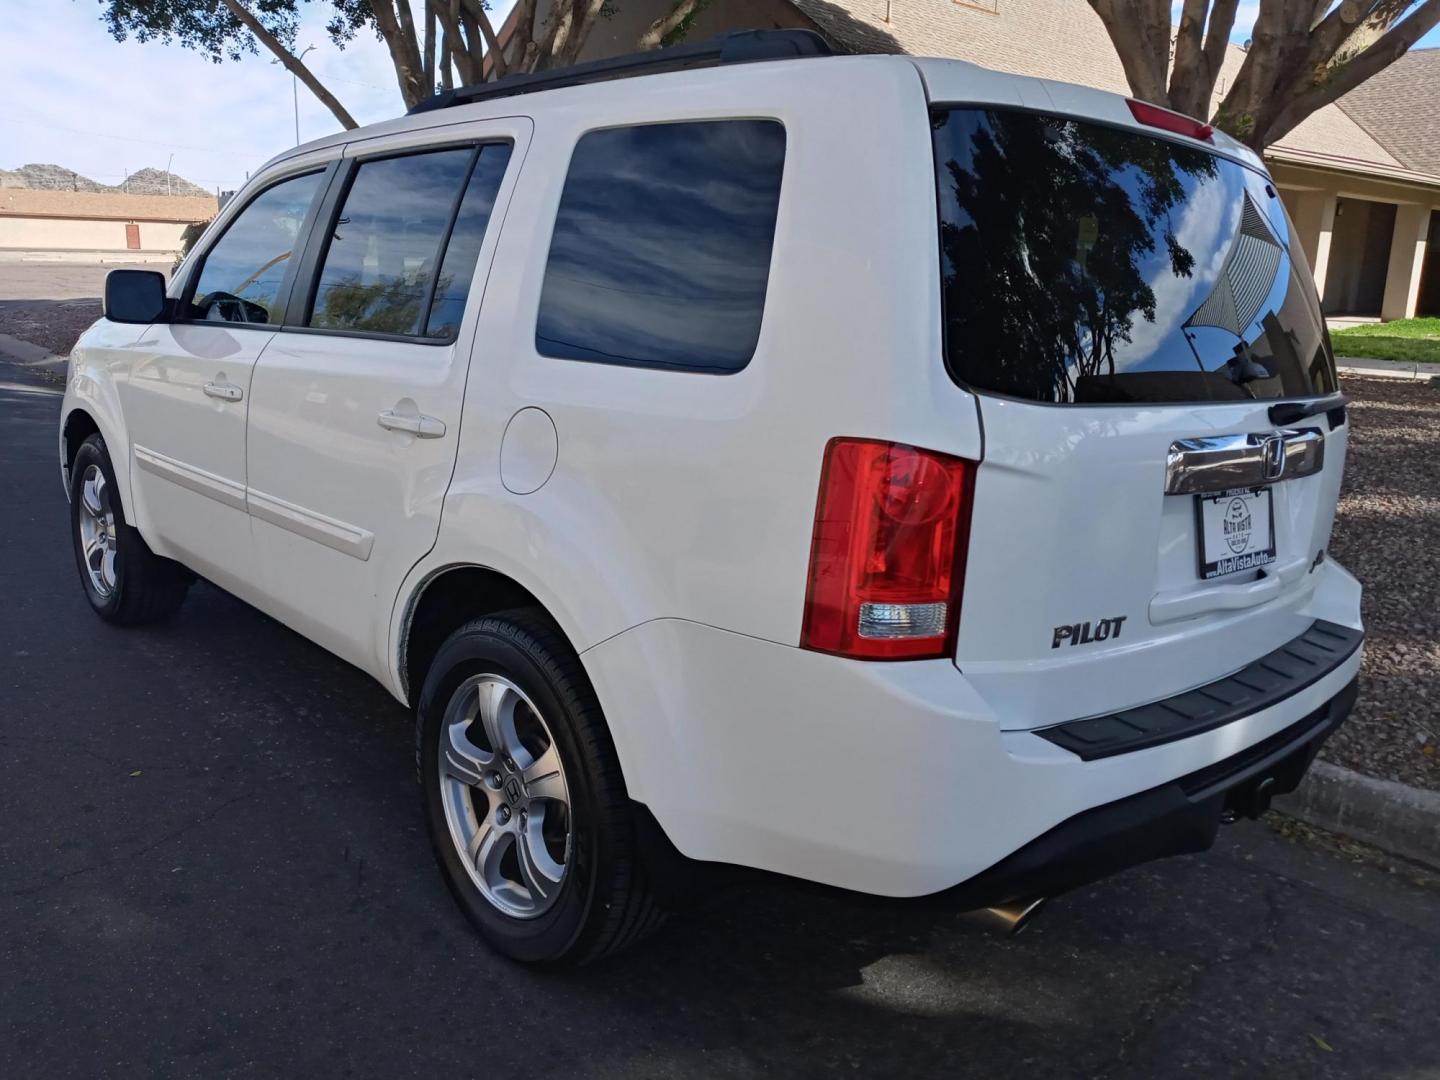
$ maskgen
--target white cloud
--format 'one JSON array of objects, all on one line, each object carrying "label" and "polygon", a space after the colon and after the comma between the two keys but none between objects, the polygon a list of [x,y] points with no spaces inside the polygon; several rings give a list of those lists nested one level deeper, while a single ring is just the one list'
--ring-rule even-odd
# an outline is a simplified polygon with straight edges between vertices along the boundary
[{"label": "white cloud", "polygon": [[[0,41],[0,169],[32,162],[57,163],[105,183],[118,184],[126,173],[148,166],[163,168],[172,152],[174,172],[210,189],[239,187],[247,173],[295,142],[291,76],[266,53],[216,65],[177,44],[117,42],[104,30],[97,0],[5,0],[5,28]],[[305,61],[361,124],[396,116],[404,110],[388,53],[372,35],[363,32],[342,51],[333,45],[325,31],[327,4],[312,3],[297,40],[300,47],[316,45]],[[301,85],[297,96],[301,139],[308,140],[340,130],[336,119]]]}]

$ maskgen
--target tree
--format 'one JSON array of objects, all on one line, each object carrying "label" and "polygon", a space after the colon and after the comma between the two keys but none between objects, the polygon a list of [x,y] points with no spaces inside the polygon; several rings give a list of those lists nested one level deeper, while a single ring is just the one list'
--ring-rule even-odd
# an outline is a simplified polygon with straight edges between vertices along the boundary
[{"label": "tree", "polygon": [[[362,32],[375,32],[389,52],[403,103],[407,109],[455,83],[470,84],[514,73],[533,72],[575,63],[598,20],[612,16],[626,0],[550,0],[543,10],[539,0],[517,0],[503,49],[490,14],[491,0],[99,0],[106,29],[119,41],[133,33],[138,40],[173,41],[202,53],[217,62],[256,53],[262,45],[316,95],[346,129],[357,126],[351,115],[296,54],[294,46],[301,15],[308,4],[330,8],[327,34],[341,47]],[[634,45],[639,51],[659,47],[682,35],[709,0],[667,0],[662,14],[648,26]]]},{"label": "tree", "polygon": [[[1440,0],[1261,0],[1245,59],[1213,114],[1213,123],[1258,151],[1283,137],[1308,116],[1348,92],[1396,60],[1440,21]],[[1184,0],[1172,47],[1170,0],[1088,0],[1103,22],[1120,58],[1132,93],[1138,98],[1197,117],[1208,116],[1237,13],[1238,0]]]}]

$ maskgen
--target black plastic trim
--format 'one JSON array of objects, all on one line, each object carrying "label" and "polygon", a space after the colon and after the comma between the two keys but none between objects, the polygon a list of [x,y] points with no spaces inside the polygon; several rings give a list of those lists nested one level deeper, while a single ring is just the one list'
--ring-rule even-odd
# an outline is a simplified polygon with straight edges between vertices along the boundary
[{"label": "black plastic trim", "polygon": [[1140,750],[1200,734],[1272,706],[1300,692],[1339,667],[1362,645],[1363,632],[1319,619],[1301,635],[1228,677],[1163,700],[1110,714],[1075,720],[1035,731],[1037,735],[1088,761]]},{"label": "black plastic trim", "polygon": [[1295,791],[1325,740],[1339,727],[1352,709],[1358,693],[1358,680],[1353,680],[1333,698],[1293,725],[1233,756],[1161,786],[1083,812],[1064,821],[978,875],[928,899],[963,908],[974,908],[1055,895],[1096,881],[1127,868],[1169,856],[1204,851],[1212,845],[1221,822],[1239,816],[1257,817],[1267,808],[1271,797]]}]

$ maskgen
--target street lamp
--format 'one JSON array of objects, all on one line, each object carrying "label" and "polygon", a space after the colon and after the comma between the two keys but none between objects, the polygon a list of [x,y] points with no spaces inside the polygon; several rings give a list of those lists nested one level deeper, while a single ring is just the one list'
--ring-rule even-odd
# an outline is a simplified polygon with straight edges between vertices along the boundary
[{"label": "street lamp", "polygon": [[[300,143],[300,135],[298,117],[298,77],[292,71],[292,95],[294,111],[295,140],[297,147]],[[296,56],[297,61],[302,61],[306,54],[316,48],[312,45],[307,47]],[[280,59],[271,60],[272,64],[280,63]]]}]

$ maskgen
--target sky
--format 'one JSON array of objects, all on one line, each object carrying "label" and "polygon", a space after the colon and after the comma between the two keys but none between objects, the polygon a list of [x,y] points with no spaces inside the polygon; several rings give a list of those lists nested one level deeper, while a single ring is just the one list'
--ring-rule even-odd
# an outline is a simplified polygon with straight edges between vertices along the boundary
[{"label": "sky", "polygon": [[[163,169],[173,153],[173,172],[209,189],[237,189],[258,166],[295,142],[291,76],[265,53],[218,65],[175,44],[115,42],[99,22],[99,0],[4,0],[0,30],[0,169],[33,162],[59,164],[106,184],[119,184],[127,173],[149,166]],[[323,28],[326,4],[314,3],[297,39],[298,47],[315,45],[306,62],[361,124],[398,115],[402,109],[389,56],[377,40],[364,33],[342,51],[333,46]],[[332,133],[340,126],[302,85],[298,97],[301,142]],[[1234,40],[1245,40],[1258,4],[1241,3]],[[1440,46],[1439,29],[1422,40],[1422,45]],[[495,3],[496,17],[503,17],[512,0]]]}]

